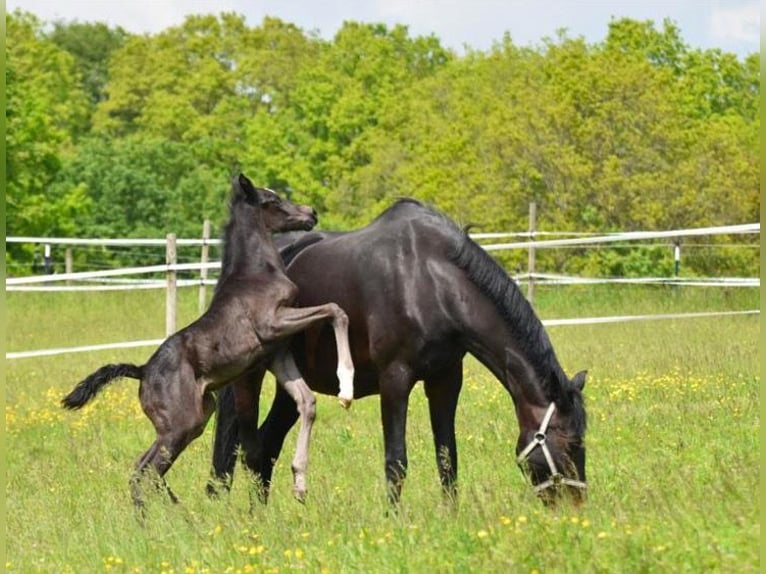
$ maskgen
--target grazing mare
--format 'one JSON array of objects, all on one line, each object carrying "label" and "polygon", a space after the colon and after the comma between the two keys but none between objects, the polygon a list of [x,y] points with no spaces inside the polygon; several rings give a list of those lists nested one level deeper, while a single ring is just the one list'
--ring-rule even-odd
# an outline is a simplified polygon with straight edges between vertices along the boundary
[{"label": "grazing mare", "polygon": [[[355,366],[355,397],[380,394],[388,497],[394,503],[399,500],[408,462],[405,435],[409,393],[418,380],[424,381],[441,484],[447,496],[455,497],[458,466],[455,432],[455,414],[462,383],[462,360],[470,352],[495,375],[512,397],[520,432],[516,448],[517,461],[545,503],[566,492],[579,502],[585,495],[585,446],[586,415],[582,393],[586,372],[567,378],[542,324],[512,278],[479,246],[445,216],[411,199],[396,203],[365,228],[342,234],[310,233],[282,250],[289,277],[299,286],[298,305],[317,305],[333,299],[348,313],[351,351]],[[261,478],[266,499],[274,465],[286,435],[296,420],[287,395],[278,387],[271,410],[257,432],[258,402],[242,401],[227,389],[219,395],[212,477],[207,489],[212,495],[220,483],[227,489],[235,466],[237,442],[243,445],[245,464]],[[336,357],[327,329],[314,327],[293,338],[290,346],[306,382],[316,393],[335,394],[339,387],[333,371]],[[250,373],[236,384],[260,391],[262,373]]]},{"label": "grazing mare", "polygon": [[137,462],[131,483],[133,501],[142,507],[140,480],[146,469],[153,469],[172,500],[176,500],[163,478],[182,451],[201,434],[215,407],[214,392],[250,370],[270,368],[302,423],[293,464],[295,496],[302,499],[306,492],[305,477],[311,428],[315,413],[315,398],[303,380],[286,343],[291,335],[319,322],[332,321],[339,359],[337,375],[342,382],[340,399],[349,402],[353,397],[353,366],[347,337],[348,319],[340,307],[328,301],[316,306],[293,307],[298,287],[285,275],[282,260],[271,238],[272,232],[311,229],[317,222],[316,212],[310,207],[294,205],[267,189],[257,188],[243,175],[233,178],[229,220],[225,230],[222,271],[209,307],[200,318],[164,341],[145,365],[121,364],[103,366],[79,383],[61,402],[66,409],[79,409],[89,401],[109,382],[120,377],[140,379],[139,397],[144,412],[156,428],[156,440]]}]

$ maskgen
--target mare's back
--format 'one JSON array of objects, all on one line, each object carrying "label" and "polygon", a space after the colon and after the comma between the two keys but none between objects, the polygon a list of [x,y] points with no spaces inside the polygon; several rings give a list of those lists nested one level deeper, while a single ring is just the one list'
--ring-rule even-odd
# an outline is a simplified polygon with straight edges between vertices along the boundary
[{"label": "mare's back", "polygon": [[450,249],[460,233],[454,225],[442,215],[414,200],[399,200],[365,227],[339,235],[325,234],[323,240],[305,249],[295,259],[301,269],[316,266],[319,271],[342,267],[349,273],[368,275],[373,272],[392,271],[395,264],[399,263],[410,269],[430,256],[447,258]]},{"label": "mare's back", "polygon": [[438,213],[412,200],[403,200],[396,203],[364,228],[336,236],[330,236],[302,250],[287,267],[288,275],[299,288],[299,306],[337,302],[348,314],[354,329],[363,323],[370,327],[372,314],[381,322],[409,320],[431,306],[431,301],[448,283],[455,287],[455,283],[462,274],[449,260],[450,253],[464,236],[453,223]]}]

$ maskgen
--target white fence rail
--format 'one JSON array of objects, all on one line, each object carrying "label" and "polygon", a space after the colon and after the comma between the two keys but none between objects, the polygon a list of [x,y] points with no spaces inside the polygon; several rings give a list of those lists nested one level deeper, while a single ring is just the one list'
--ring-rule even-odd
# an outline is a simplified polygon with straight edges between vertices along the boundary
[{"label": "white fence rail", "polygon": [[664,239],[695,236],[720,235],[751,234],[760,233],[760,223],[715,227],[697,228],[683,230],[627,232],[566,239],[555,239],[539,241],[530,241],[483,245],[484,250],[491,251],[505,249],[527,249],[531,247],[535,249],[598,244],[617,242],[656,239]]},{"label": "white fence rail", "polygon": [[[201,272],[198,280],[178,279],[178,287],[214,285],[215,281],[206,279],[206,271],[220,269],[220,262],[206,262],[157,265],[72,273],[62,273],[6,278],[6,291],[84,291],[165,288],[166,281],[136,281],[131,287],[111,285],[71,285],[71,283],[84,281],[102,283],[105,279],[120,276],[184,271]],[[608,234],[599,234],[552,232],[485,233],[470,235],[475,239],[490,239],[508,236],[532,237],[558,235],[580,235],[574,238],[483,244],[483,248],[488,251],[515,249],[535,250],[549,248],[577,247],[590,245],[698,236],[752,234],[760,234],[760,223],[663,231],[643,231]],[[695,279],[673,277],[637,278],[591,278],[569,277],[538,273],[531,267],[528,272],[516,277],[518,282],[554,283],[560,284],[629,283],[652,283],[694,286],[733,286],[752,287],[760,285],[760,278],[735,278]],[[168,239],[98,239],[19,237],[7,237],[7,243],[42,243],[49,245],[148,246],[168,246]],[[175,239],[176,246],[199,246],[220,245],[220,239]],[[50,283],[68,282],[68,286],[55,286]],[[681,257],[677,249],[676,258]]]},{"label": "white fence rail", "polygon": [[625,278],[618,277],[604,278],[593,278],[541,273],[532,273],[531,278],[539,284],[573,285],[578,284],[656,284],[715,287],[760,287],[760,278],[721,277],[715,278],[655,277],[647,277]]},{"label": "white fence rail", "polygon": [[10,278],[6,278],[6,288],[20,285],[92,279],[97,279],[129,275],[159,273],[174,271],[198,271],[202,269],[220,269],[221,262],[211,262],[206,264],[196,263],[166,264],[149,266],[114,269],[90,272],[81,272]]},{"label": "white fence rail", "polygon": [[[168,288],[169,280],[155,280],[114,279],[131,275],[164,273],[174,277],[178,271],[200,271],[200,279],[177,279],[172,284],[179,286],[199,286],[201,290],[200,302],[204,300],[204,288],[216,282],[206,279],[206,271],[220,269],[221,262],[203,261],[198,263],[177,263],[86,272],[52,274],[6,278],[6,291],[82,291]],[[472,234],[473,239],[494,239],[511,236],[528,237],[531,241],[490,244],[481,245],[485,250],[524,249],[531,251],[542,248],[556,248],[643,240],[670,239],[694,236],[752,234],[760,234],[760,223],[653,232],[643,231],[601,235],[545,232],[536,232],[531,222],[529,232]],[[528,281],[531,287],[534,283],[567,284],[625,283],[640,284],[658,283],[692,286],[760,287],[760,278],[705,278],[659,277],[637,278],[587,278],[538,273],[531,267],[528,273],[518,277],[517,281]],[[624,316],[545,320],[545,326],[595,324],[616,322],[761,314],[759,309],[743,311]],[[6,237],[6,243],[31,243],[52,245],[145,246],[165,246],[167,250],[170,239],[92,239],[25,237]],[[165,339],[150,340],[6,353],[6,360],[13,359],[133,347],[156,346]],[[173,246],[199,246],[220,245],[220,239],[173,239]],[[547,235],[580,235],[575,238],[539,240],[533,238]],[[97,285],[50,285],[54,283],[101,282]],[[168,292],[168,301],[175,301],[175,293]],[[168,324],[167,335],[174,331],[174,325]]]},{"label": "white fence rail", "polygon": [[[542,320],[543,326],[559,326],[605,324],[609,323],[658,320],[705,318],[728,316],[759,315],[761,310],[745,310],[743,311],[706,312],[669,314],[634,315],[579,318]],[[162,343],[164,339],[147,340],[94,345],[75,347],[59,348],[30,351],[12,352],[6,353],[6,360],[28,358],[85,352],[142,347],[155,347]]]},{"label": "white fence rail", "polygon": [[[13,237],[6,237],[6,243],[37,244],[66,245],[95,246],[129,247],[134,246],[166,246],[167,239],[117,238],[75,238],[23,237],[15,236]],[[186,246],[220,245],[221,240],[217,239],[176,239],[177,245]]]}]

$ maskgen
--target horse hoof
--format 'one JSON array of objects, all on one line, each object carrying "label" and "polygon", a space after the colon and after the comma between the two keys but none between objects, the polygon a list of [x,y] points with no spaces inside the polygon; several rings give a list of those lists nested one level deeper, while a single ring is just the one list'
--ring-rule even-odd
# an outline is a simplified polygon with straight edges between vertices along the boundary
[{"label": "horse hoof", "polygon": [[344,398],[342,397],[338,397],[338,400],[340,404],[344,409],[348,410],[350,407],[352,403],[353,399]]},{"label": "horse hoof", "polygon": [[294,498],[300,503],[305,505],[307,493],[305,490],[296,490],[298,489],[294,490]]}]

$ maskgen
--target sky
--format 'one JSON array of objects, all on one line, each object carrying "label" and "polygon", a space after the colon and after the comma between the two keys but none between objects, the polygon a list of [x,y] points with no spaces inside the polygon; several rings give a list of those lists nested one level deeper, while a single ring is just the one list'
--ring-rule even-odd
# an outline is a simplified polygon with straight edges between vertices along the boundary
[{"label": "sky", "polygon": [[559,29],[565,28],[569,37],[583,37],[590,43],[603,41],[611,18],[627,17],[639,20],[653,20],[659,29],[667,17],[680,28],[684,42],[695,48],[719,48],[742,57],[760,50],[760,0],[460,0],[6,0],[6,10],[11,11],[17,8],[31,12],[46,22],[57,20],[88,22],[96,21],[122,27],[130,33],[155,33],[182,23],[187,14],[217,14],[223,12],[235,12],[243,15],[250,26],[258,26],[265,16],[274,16],[298,26],[306,32],[313,31],[330,40],[345,20],[407,25],[412,36],[433,34],[446,46],[462,54],[467,46],[475,50],[487,50],[507,32],[516,45],[535,46],[545,37],[555,38]]}]

